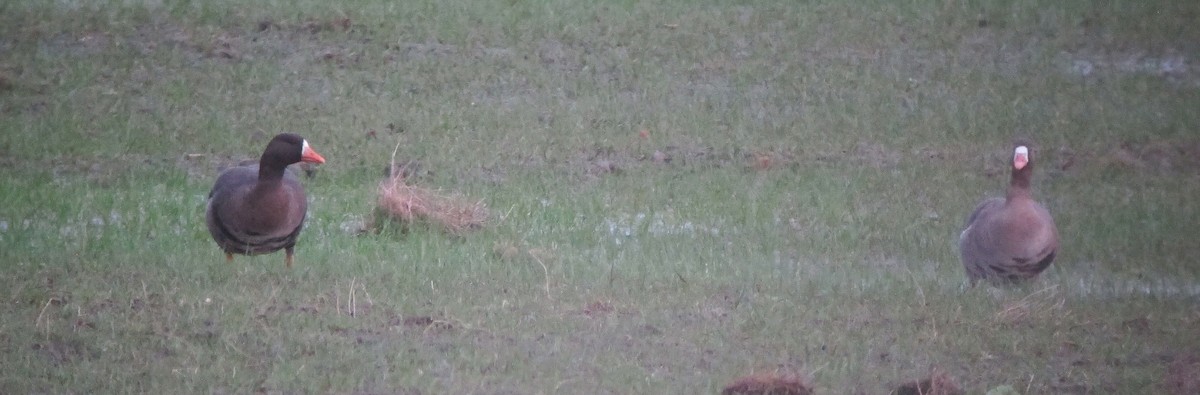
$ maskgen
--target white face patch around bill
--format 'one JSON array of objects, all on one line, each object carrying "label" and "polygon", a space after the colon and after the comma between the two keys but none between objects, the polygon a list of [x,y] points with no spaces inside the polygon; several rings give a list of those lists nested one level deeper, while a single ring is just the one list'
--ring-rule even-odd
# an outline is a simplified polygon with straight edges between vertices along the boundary
[{"label": "white face patch around bill", "polygon": [[1014,150],[1013,164],[1014,168],[1019,170],[1025,167],[1026,164],[1028,164],[1028,148],[1022,144],[1021,146],[1017,146]]},{"label": "white face patch around bill", "polygon": [[314,150],[310,146],[306,139],[302,139],[301,150],[301,156],[300,161],[305,162],[319,164],[325,163],[325,159]]}]

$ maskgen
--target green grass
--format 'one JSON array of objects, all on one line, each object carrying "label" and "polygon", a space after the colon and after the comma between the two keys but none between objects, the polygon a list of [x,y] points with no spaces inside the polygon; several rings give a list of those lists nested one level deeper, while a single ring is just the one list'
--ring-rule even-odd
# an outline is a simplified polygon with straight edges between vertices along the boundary
[{"label": "green grass", "polygon": [[[557,2],[397,2],[264,4],[252,2],[17,2],[0,5],[0,382],[0,393],[217,392],[416,393],[714,393],[740,375],[773,370],[807,376],[820,393],[881,393],[939,369],[971,394],[1008,384],[1024,393],[1159,393],[1167,390],[1168,364],[1200,355],[1197,195],[1200,191],[1200,130],[1199,6],[1184,2],[932,2],[863,4],[772,2]],[[281,254],[237,259],[228,266],[203,227],[204,198],[220,166],[257,155],[273,133],[301,133],[330,161],[306,182],[311,208],[292,271],[283,267]],[[963,219],[980,199],[1003,193],[1009,143],[1017,135],[1037,141],[1036,195],[1055,215],[1063,241],[1060,256],[1038,282],[1023,287],[962,289],[966,280],[954,246]],[[346,231],[370,216],[378,183],[398,143],[397,159],[419,161],[427,173],[416,182],[485,201],[493,215],[487,227],[457,238],[424,227],[359,235]],[[654,162],[655,151],[671,155],[670,163]]]}]

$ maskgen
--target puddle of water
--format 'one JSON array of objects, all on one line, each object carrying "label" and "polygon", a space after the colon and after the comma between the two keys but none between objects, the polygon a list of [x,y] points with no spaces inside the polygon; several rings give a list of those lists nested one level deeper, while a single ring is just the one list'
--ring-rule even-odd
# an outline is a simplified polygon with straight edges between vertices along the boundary
[{"label": "puddle of water", "polygon": [[1146,279],[1133,279],[1117,280],[1111,279],[1101,280],[1081,278],[1070,284],[1068,291],[1082,296],[1106,299],[1132,296],[1181,297],[1191,298],[1200,297],[1200,284],[1194,283],[1184,283],[1163,279],[1156,280]]},{"label": "puddle of water", "polygon": [[671,215],[662,213],[655,213],[651,215],[641,212],[634,214],[622,214],[612,218],[605,218],[600,230],[613,237],[614,243],[619,245],[626,239],[630,239],[645,235],[650,236],[669,236],[680,235],[687,236],[706,235],[719,236],[721,231],[718,227],[697,224],[691,221],[678,219]]},{"label": "puddle of water", "polygon": [[1106,74],[1117,73],[1155,75],[1175,80],[1187,81],[1193,84],[1200,84],[1200,82],[1192,72],[1194,68],[1182,54],[1170,53],[1160,56],[1148,56],[1144,54],[1136,53],[1134,54],[1100,55],[1080,54],[1066,54],[1065,67],[1070,74],[1087,77],[1097,74]]}]

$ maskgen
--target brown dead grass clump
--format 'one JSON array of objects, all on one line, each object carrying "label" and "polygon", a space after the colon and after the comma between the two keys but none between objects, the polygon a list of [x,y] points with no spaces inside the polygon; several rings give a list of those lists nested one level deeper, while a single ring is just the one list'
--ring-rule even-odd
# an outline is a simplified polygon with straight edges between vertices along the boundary
[{"label": "brown dead grass clump", "polygon": [[896,395],[959,395],[964,394],[954,379],[944,372],[935,370],[930,377],[920,380],[902,384],[892,393]]},{"label": "brown dead grass clump", "polygon": [[1052,286],[1034,292],[1018,300],[1004,303],[1003,308],[995,314],[995,321],[1002,325],[1014,325],[1036,321],[1041,321],[1064,318],[1063,309],[1066,299],[1058,295],[1057,286]]},{"label": "brown dead grass clump", "polygon": [[442,195],[433,190],[408,184],[402,176],[396,175],[380,183],[377,205],[377,216],[381,214],[406,226],[415,223],[427,223],[440,228],[446,232],[455,235],[461,235],[467,231],[481,228],[488,218],[489,212],[482,201],[469,201],[461,197]]},{"label": "brown dead grass clump", "polygon": [[806,380],[798,376],[773,372],[767,373],[758,373],[740,377],[723,389],[722,395],[809,395],[813,393],[812,387],[808,384]]}]

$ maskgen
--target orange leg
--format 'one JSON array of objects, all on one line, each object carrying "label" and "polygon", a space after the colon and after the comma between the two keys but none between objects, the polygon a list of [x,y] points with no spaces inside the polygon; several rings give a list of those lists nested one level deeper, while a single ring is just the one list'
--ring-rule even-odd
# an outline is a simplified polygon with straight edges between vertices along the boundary
[{"label": "orange leg", "polygon": [[294,248],[292,247],[289,247],[285,248],[285,255],[286,253],[285,259],[286,267],[290,269],[292,266],[293,262]]},{"label": "orange leg", "polygon": [[228,264],[231,264],[233,260],[233,254],[228,252],[224,255],[226,255],[226,259]]}]

